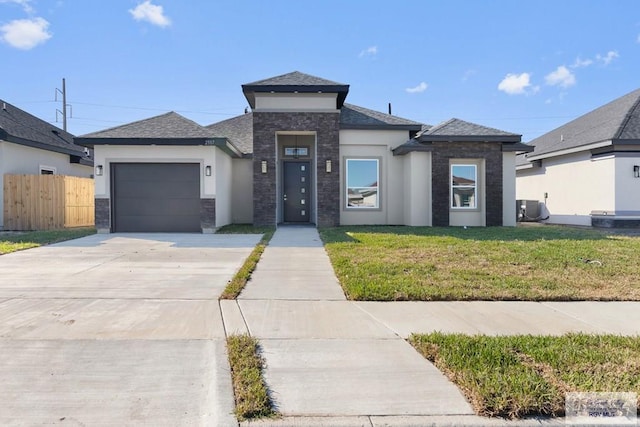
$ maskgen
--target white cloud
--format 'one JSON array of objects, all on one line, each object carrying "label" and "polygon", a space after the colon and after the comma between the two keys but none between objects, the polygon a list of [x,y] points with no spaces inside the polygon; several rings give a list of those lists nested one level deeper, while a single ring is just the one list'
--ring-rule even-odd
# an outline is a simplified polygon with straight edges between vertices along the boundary
[{"label": "white cloud", "polygon": [[152,24],[163,28],[171,25],[171,20],[164,14],[163,7],[159,5],[155,5],[151,3],[151,0],[147,0],[139,4],[135,8],[129,10],[130,13],[136,21],[146,21]]},{"label": "white cloud", "polygon": [[559,86],[563,88],[567,88],[574,85],[576,81],[575,75],[566,67],[563,65],[545,76],[545,81],[547,85],[554,86]]},{"label": "white cloud", "polygon": [[421,93],[425,91],[428,87],[428,84],[425,82],[421,82],[416,86],[411,88],[407,88],[405,89],[407,93],[413,94],[414,93]]},{"label": "white cloud", "polygon": [[[527,94],[527,88],[531,87],[530,79],[531,75],[525,72],[520,74],[509,73],[505,77],[498,85],[498,89],[510,95]],[[537,92],[538,87],[534,88],[534,92]]]},{"label": "white cloud", "polygon": [[359,56],[360,58],[368,56],[376,56],[378,52],[378,50],[377,46],[371,46],[366,49],[362,50],[359,54]]},{"label": "white cloud", "polygon": [[463,81],[461,82],[466,82],[471,77],[477,73],[478,72],[474,69],[468,69],[464,74],[461,80]]},{"label": "white cloud", "polygon": [[573,65],[571,65],[571,68],[580,68],[589,66],[593,64],[593,60],[589,59],[586,59],[584,60],[579,57],[577,57]]},{"label": "white cloud", "polygon": [[1,40],[13,47],[24,50],[29,50],[51,38],[53,36],[48,32],[49,22],[40,17],[30,19],[24,19],[14,20],[0,27]]},{"label": "white cloud", "polygon": [[33,13],[34,11],[33,7],[29,4],[31,0],[0,0],[0,3],[11,3],[16,4],[21,6],[26,13]]},{"label": "white cloud", "polygon": [[596,60],[600,62],[605,66],[609,65],[613,60],[619,57],[619,55],[617,51],[609,51],[605,56],[598,54],[596,56]]}]

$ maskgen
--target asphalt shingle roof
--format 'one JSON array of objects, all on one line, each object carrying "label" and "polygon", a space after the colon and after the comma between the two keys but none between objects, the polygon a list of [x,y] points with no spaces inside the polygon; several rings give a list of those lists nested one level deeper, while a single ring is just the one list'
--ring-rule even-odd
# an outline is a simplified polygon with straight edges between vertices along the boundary
[{"label": "asphalt shingle roof", "polygon": [[579,117],[529,142],[535,147],[534,152],[529,154],[530,157],[546,154],[600,142],[613,141],[613,143],[627,140],[627,142],[635,140],[640,144],[640,88]]},{"label": "asphalt shingle roof", "polygon": [[261,80],[252,83],[248,83],[242,86],[348,86],[344,84],[307,74],[297,71]]},{"label": "asphalt shingle roof", "polygon": [[199,138],[207,138],[211,137],[211,132],[202,126],[174,112],[169,112],[164,114],[123,125],[92,133],[81,136],[80,139],[97,138],[128,139],[176,139]]},{"label": "asphalt shingle roof", "polygon": [[432,127],[418,135],[422,139],[433,137],[512,137],[516,138],[520,140],[520,135],[480,125],[455,118],[453,118]]},{"label": "asphalt shingle roof", "polygon": [[425,126],[421,123],[406,119],[361,107],[351,104],[345,103],[341,109],[340,120],[340,127],[344,129],[373,128],[391,128],[396,127],[419,131]]},{"label": "asphalt shingle roof", "polygon": [[226,138],[244,154],[251,154],[253,151],[253,113],[247,113],[242,115],[235,117],[216,123],[206,126],[206,127],[211,133],[213,137],[219,137]]},{"label": "asphalt shingle roof", "polygon": [[73,135],[57,127],[22,110],[7,102],[0,99],[0,138],[14,143],[85,158],[84,148],[73,143]]},{"label": "asphalt shingle roof", "polygon": [[337,93],[337,103],[336,108],[341,108],[348,93],[349,89],[349,85],[344,84],[296,71],[293,72],[242,85],[242,89],[245,96],[251,107],[255,109],[255,93],[267,93],[271,92],[278,93],[293,93],[297,92],[306,93],[315,93],[319,92],[326,93]]}]

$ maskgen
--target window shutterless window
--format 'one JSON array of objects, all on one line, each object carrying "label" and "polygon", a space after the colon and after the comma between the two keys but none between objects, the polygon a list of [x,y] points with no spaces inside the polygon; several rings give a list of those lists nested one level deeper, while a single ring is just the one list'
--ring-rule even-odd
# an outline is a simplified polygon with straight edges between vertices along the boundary
[{"label": "window shutterless window", "polygon": [[379,208],[379,159],[346,159],[346,206],[350,209],[374,209]]},{"label": "window shutterless window", "polygon": [[477,165],[461,164],[451,164],[451,207],[458,209],[473,209],[477,208]]}]

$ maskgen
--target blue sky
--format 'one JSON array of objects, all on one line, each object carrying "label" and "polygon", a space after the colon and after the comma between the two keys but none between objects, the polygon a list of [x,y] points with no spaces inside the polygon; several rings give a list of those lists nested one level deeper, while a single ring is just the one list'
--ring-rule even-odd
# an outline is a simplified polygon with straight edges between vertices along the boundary
[{"label": "blue sky", "polygon": [[54,122],[60,105],[53,100],[64,76],[74,117],[69,119],[69,131],[79,135],[174,110],[204,125],[240,114],[247,105],[239,85],[296,70],[352,85],[347,102],[385,112],[390,101],[395,115],[434,125],[453,117],[522,134],[525,142],[603,104],[640,87],[640,5],[637,0],[489,1],[386,1],[368,0],[307,2],[300,0],[221,1],[217,0],[0,0],[0,55],[2,62],[0,97],[45,120]]}]

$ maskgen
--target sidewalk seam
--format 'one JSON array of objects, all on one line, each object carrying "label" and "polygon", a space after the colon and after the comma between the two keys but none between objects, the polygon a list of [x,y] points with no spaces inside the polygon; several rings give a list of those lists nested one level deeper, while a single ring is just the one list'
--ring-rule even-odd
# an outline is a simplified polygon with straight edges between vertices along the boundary
[{"label": "sidewalk seam", "polygon": [[552,306],[548,305],[548,302],[542,301],[537,303],[541,305],[556,312],[573,319],[581,323],[597,329],[606,333],[615,333],[598,325],[597,325],[571,314]]}]

